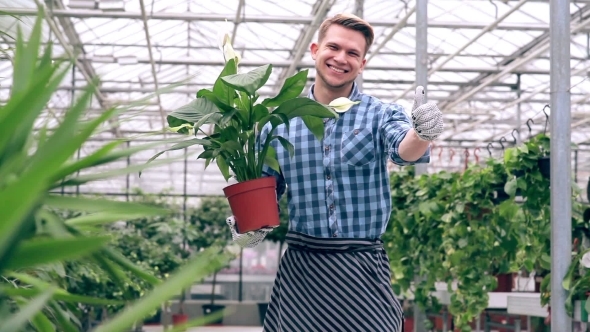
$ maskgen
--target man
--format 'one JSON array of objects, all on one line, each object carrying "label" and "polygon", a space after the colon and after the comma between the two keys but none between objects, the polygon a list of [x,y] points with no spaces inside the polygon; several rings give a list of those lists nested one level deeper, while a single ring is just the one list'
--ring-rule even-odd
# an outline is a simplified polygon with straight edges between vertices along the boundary
[{"label": "man", "polygon": [[[279,127],[275,134],[284,137],[294,144],[295,152],[293,157],[275,140],[273,145],[277,152],[281,173],[265,168],[266,174],[277,178],[277,194],[279,198],[286,192],[289,204],[290,223],[287,238],[288,248],[281,260],[264,324],[264,331],[312,332],[316,331],[401,332],[403,317],[402,309],[390,286],[390,266],[380,238],[386,228],[391,212],[390,190],[387,163],[388,159],[399,165],[406,165],[429,162],[429,144],[443,132],[442,114],[434,104],[422,105],[423,89],[419,88],[412,112],[412,122],[399,105],[385,103],[358,90],[355,79],[363,71],[366,61],[365,57],[374,39],[373,30],[369,24],[356,16],[341,14],[325,20],[320,28],[318,41],[310,46],[317,76],[308,96],[326,105],[341,96],[358,103],[340,115],[338,120],[326,120],[324,140],[318,141],[300,119],[293,119],[288,133],[284,127]],[[252,239],[250,243],[238,242],[245,246],[256,245],[270,230],[263,230],[240,239],[233,228],[233,219],[228,219],[235,240]],[[261,137],[267,135],[263,129]]]}]

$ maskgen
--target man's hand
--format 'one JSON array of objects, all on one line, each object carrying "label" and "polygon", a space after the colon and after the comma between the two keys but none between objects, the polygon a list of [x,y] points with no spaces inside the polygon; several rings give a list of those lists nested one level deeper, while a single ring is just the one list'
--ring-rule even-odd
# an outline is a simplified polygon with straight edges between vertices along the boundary
[{"label": "man's hand", "polygon": [[412,111],[412,118],[415,131],[419,138],[426,141],[432,141],[439,137],[442,133],[444,128],[443,117],[442,113],[439,109],[436,104],[431,102],[424,104],[425,96],[425,92],[423,86],[417,86]]},{"label": "man's hand", "polygon": [[256,247],[259,243],[263,241],[267,234],[271,232],[275,228],[268,227],[258,230],[250,232],[243,234],[238,234],[235,228],[235,217],[232,215],[225,220],[229,226],[233,241],[243,248],[251,248]]}]

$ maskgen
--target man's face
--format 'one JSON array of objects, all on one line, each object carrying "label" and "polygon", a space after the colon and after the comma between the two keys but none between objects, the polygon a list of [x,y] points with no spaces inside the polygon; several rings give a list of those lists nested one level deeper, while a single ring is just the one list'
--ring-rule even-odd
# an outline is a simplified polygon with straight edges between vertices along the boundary
[{"label": "man's face", "polygon": [[361,73],[364,67],[366,60],[364,56],[366,46],[366,42],[363,33],[337,25],[332,25],[328,30],[324,38],[319,44],[313,43],[310,48],[312,56],[316,63],[317,78],[321,79],[327,88],[338,89],[346,86],[355,80],[357,76]]}]

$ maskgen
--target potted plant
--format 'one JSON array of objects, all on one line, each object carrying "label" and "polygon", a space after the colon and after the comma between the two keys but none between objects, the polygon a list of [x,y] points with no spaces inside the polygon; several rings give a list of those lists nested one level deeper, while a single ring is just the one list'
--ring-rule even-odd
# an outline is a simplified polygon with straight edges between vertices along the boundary
[{"label": "potted plant", "polygon": [[[196,99],[174,111],[166,117],[171,130],[180,133],[203,137],[184,140],[165,151],[184,148],[194,145],[201,145],[204,150],[197,158],[206,160],[206,166],[215,161],[226,181],[233,177],[238,183],[223,188],[235,218],[238,232],[243,233],[269,226],[274,227],[279,226],[279,215],[276,197],[276,185],[274,177],[263,177],[263,168],[265,164],[280,173],[275,149],[269,144],[276,139],[293,154],[293,145],[285,138],[273,135],[276,128],[283,125],[288,127],[292,119],[300,118],[319,140],[323,138],[325,118],[338,118],[335,110],[306,97],[300,97],[306,83],[308,70],[301,71],[286,79],[280,91],[276,96],[259,101],[260,96],[258,92],[267,82],[274,68],[269,64],[257,67],[245,73],[238,73],[239,58],[231,47],[229,35],[225,34],[221,46],[224,51],[225,65],[211,89],[202,89],[197,92]],[[263,139],[260,134],[264,128],[266,134]],[[205,125],[211,125],[209,134],[206,130]],[[155,159],[162,151],[151,159]]]}]

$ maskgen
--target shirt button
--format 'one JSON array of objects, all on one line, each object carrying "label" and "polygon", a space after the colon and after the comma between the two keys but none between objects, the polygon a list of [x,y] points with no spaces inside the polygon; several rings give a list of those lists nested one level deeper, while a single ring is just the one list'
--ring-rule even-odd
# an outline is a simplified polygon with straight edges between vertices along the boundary
[{"label": "shirt button", "polygon": [[337,237],[337,234],[335,233],[333,233],[333,237]]},{"label": "shirt button", "polygon": [[328,174],[326,178],[329,180],[331,179],[331,176],[329,175]]},{"label": "shirt button", "polygon": [[356,136],[359,132],[359,131],[357,128],[355,131],[354,129],[354,133]]},{"label": "shirt button", "polygon": [[325,151],[329,151],[330,147],[331,146],[325,146]]}]

